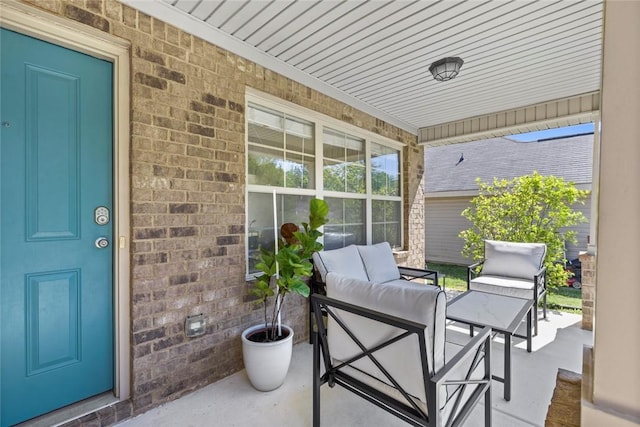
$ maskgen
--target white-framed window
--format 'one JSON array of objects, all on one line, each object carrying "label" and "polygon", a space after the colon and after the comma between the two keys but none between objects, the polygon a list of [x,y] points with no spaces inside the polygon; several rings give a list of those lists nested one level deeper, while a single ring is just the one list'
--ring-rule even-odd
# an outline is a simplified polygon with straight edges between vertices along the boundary
[{"label": "white-framed window", "polygon": [[263,94],[248,93],[246,111],[247,195],[246,218],[247,278],[255,273],[255,259],[260,247],[272,248],[276,237],[274,210],[277,216],[277,227],[286,222],[300,223],[308,220],[308,202],[313,197],[325,199],[329,206],[329,221],[324,227],[323,243],[328,250],[355,244],[368,244],[388,241],[392,247],[402,248],[403,244],[402,203],[402,144],[321,114]]}]

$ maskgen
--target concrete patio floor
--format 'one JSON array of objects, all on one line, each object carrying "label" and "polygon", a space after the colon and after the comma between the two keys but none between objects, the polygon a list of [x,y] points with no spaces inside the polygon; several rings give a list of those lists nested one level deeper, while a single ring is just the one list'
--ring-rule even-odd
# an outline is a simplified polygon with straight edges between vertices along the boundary
[{"label": "concrete patio floor", "polygon": [[[312,380],[311,371],[312,345],[301,343],[294,346],[293,360],[285,384],[276,390],[264,393],[251,388],[244,370],[213,384],[119,424],[123,427],[190,427],[211,426],[232,427],[258,426],[305,427],[312,425]],[[582,345],[592,342],[592,332],[580,329],[580,315],[553,311],[549,311],[548,321],[541,320],[539,335],[533,338],[533,353],[527,353],[525,341],[515,337],[512,355],[513,377],[511,402],[503,400],[503,385],[498,382],[493,382],[493,427],[543,426],[555,385],[557,370],[561,368],[580,373],[582,369]],[[396,418],[358,397],[338,387],[331,389],[325,385],[321,390],[322,425],[335,427],[376,426],[407,426]],[[501,376],[503,366],[503,341],[497,337],[493,344],[492,368]],[[481,426],[483,422],[483,410],[478,406],[467,421],[466,426]],[[449,324],[447,334],[456,340],[463,335],[464,329],[456,324]]]}]

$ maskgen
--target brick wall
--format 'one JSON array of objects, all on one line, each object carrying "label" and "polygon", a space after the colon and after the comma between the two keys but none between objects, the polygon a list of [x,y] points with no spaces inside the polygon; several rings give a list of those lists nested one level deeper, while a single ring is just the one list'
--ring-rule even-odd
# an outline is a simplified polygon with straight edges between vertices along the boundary
[{"label": "brick wall", "polygon": [[582,299],[582,329],[592,331],[595,313],[595,289],[596,267],[596,259],[595,255],[587,253],[581,253],[579,257],[581,264],[581,281],[582,287],[581,291]]},{"label": "brick wall", "polygon": [[[244,238],[245,210],[245,88],[249,86],[310,109],[407,144],[404,153],[406,174],[404,178],[406,243],[411,252],[408,263],[417,266],[423,262],[424,246],[422,178],[423,150],[416,143],[416,136],[376,119],[324,95],[122,4],[112,0],[22,0],[47,11],[131,41],[131,151],[132,274],[131,284],[132,308],[132,406],[134,415],[242,369],[240,334],[244,328],[257,322],[262,313],[247,293]],[[294,327],[298,342],[306,338],[306,300],[292,297],[283,318]],[[185,316],[204,312],[208,322],[206,335],[188,340],[183,333]],[[107,425],[116,419],[114,410],[103,410],[106,416],[90,415],[90,422]],[[126,408],[118,413],[129,414]]]},{"label": "brick wall", "polygon": [[404,198],[405,249],[408,251],[407,261],[404,265],[417,268],[425,268],[425,214],[424,191],[424,147],[416,145],[418,143],[412,143],[404,149]]}]

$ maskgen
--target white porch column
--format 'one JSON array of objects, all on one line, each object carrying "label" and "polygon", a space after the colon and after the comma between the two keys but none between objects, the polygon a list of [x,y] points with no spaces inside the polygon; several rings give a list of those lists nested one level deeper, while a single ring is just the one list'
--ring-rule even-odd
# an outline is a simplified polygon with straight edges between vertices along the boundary
[{"label": "white porch column", "polygon": [[640,280],[637,273],[637,257],[640,238],[640,80],[637,73],[640,68],[640,2],[605,0],[601,124],[597,241],[596,279],[597,299],[595,309],[594,344],[592,351],[586,351],[583,385],[582,426],[640,426]]}]

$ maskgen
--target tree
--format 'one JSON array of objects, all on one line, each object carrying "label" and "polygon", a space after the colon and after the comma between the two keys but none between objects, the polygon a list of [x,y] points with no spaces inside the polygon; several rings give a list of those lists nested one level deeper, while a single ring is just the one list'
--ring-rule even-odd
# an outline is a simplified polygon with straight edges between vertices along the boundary
[{"label": "tree", "polygon": [[515,242],[544,243],[548,246],[544,264],[547,268],[547,281],[550,286],[564,286],[570,274],[564,270],[564,254],[565,242],[576,243],[576,232],[566,228],[588,221],[581,212],[572,209],[576,203],[584,204],[588,191],[576,189],[573,183],[554,176],[542,176],[535,172],[533,174],[517,177],[510,181],[494,179],[492,184],[484,183],[478,177],[479,195],[471,199],[472,206],[465,209],[461,214],[472,222],[472,227],[459,233],[459,237],[465,240],[462,254],[478,261],[484,257],[484,239],[498,240]]}]

